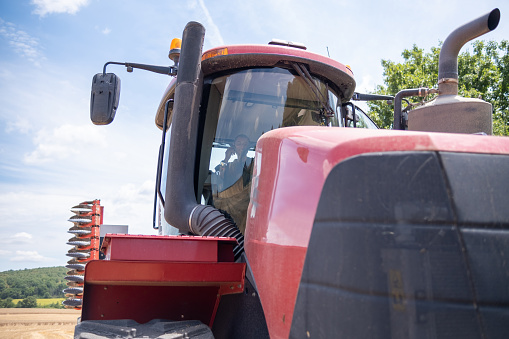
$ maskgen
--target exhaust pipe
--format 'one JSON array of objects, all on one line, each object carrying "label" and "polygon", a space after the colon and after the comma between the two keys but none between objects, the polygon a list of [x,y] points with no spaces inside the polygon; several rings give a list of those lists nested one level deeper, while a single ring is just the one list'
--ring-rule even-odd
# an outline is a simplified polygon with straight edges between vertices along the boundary
[{"label": "exhaust pipe", "polygon": [[490,12],[457,28],[447,37],[440,51],[438,77],[439,95],[458,95],[458,55],[460,50],[467,42],[493,30],[497,27],[500,19],[500,10],[497,8]]},{"label": "exhaust pipe", "polygon": [[458,96],[458,55],[460,50],[467,42],[493,30],[497,27],[500,19],[500,10],[496,8],[490,12],[461,26],[448,35],[442,47],[439,58],[438,85],[438,96],[431,102],[408,113],[408,130],[420,131],[458,133],[469,133],[492,134],[492,105],[480,99],[474,98],[465,98]]},{"label": "exhaust pipe", "polygon": [[203,75],[201,68],[202,47],[205,33],[205,29],[200,23],[191,22],[186,25],[183,34],[181,52],[174,99],[173,116],[167,176],[164,217],[168,223],[179,229],[181,233],[191,233],[196,235],[211,236],[236,237],[238,244],[234,252],[236,258],[241,254],[243,246],[243,235],[232,220],[227,218],[217,209],[197,203],[194,187],[194,172],[196,157],[199,107],[201,102]]}]

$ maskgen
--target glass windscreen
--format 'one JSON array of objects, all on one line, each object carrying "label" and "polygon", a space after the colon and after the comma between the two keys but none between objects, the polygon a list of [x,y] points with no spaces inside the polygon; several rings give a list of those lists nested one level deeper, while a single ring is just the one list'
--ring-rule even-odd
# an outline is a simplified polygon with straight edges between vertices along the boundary
[{"label": "glass windscreen", "polygon": [[262,134],[275,128],[306,125],[327,126],[338,124],[336,110],[337,96],[328,88],[327,84],[316,78],[305,79],[289,70],[278,68],[261,68],[245,70],[216,78],[211,81],[207,106],[207,118],[217,121],[210,157],[210,194],[205,194],[207,187],[204,188],[204,203],[208,203],[230,214],[240,229],[244,232],[247,207],[249,202],[249,195],[255,143]]},{"label": "glass windscreen", "polygon": [[355,123],[354,125],[353,112],[351,106],[346,106],[343,111],[344,116],[341,120],[341,127],[352,127],[361,128],[374,129],[378,129],[378,127],[368,116],[363,110],[356,106],[355,109]]},{"label": "glass windscreen", "polygon": [[[264,132],[281,127],[305,125],[329,125],[329,119],[323,112],[323,107],[312,88],[307,84],[303,78],[294,75],[288,70],[277,68],[270,69],[251,69],[217,78],[213,81],[209,99],[208,113],[212,109],[219,109],[219,117],[215,141],[220,142],[232,142],[240,131],[248,136],[251,141],[256,141]],[[315,84],[321,98],[327,100],[328,90],[326,84],[314,78]]]}]

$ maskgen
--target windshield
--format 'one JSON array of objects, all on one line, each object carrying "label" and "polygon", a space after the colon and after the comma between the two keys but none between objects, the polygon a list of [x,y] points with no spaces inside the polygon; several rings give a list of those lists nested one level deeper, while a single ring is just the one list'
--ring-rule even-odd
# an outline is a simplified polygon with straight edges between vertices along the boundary
[{"label": "windshield", "polygon": [[[255,142],[264,132],[281,127],[305,125],[329,125],[330,119],[322,113],[323,109],[322,105],[308,84],[301,77],[294,75],[288,70],[277,68],[270,69],[251,69],[213,79],[211,87],[207,115],[212,110],[218,110],[219,114],[215,141],[220,143],[225,142],[232,142],[238,134],[242,133],[247,135],[251,141]],[[328,87],[322,82],[314,78],[315,83],[324,99],[328,96]]]},{"label": "windshield", "polygon": [[[204,203],[210,204],[230,214],[241,230],[244,231],[247,207],[249,202],[249,194],[254,154],[254,148],[259,137],[266,132],[280,127],[299,126],[339,126],[336,111],[338,100],[336,94],[329,89],[326,83],[310,76],[305,79],[292,70],[277,68],[260,68],[246,70],[218,77],[210,81],[206,111],[207,115],[206,126],[214,126],[215,131],[210,133],[212,144],[209,161],[210,185],[210,193],[206,184],[203,191]],[[204,143],[209,142],[205,136]]]}]

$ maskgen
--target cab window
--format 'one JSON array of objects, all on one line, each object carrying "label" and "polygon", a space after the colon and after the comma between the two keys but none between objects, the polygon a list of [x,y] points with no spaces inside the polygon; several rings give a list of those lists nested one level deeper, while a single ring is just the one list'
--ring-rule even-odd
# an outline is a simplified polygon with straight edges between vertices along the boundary
[{"label": "cab window", "polygon": [[365,112],[361,110],[358,106],[355,106],[355,125],[354,123],[353,112],[351,107],[352,106],[348,105],[343,107],[343,112],[341,122],[341,126],[346,127],[366,128],[369,129],[378,129],[378,126],[369,118]]},{"label": "cab window", "polygon": [[202,190],[203,202],[214,206],[230,215],[243,233],[245,228],[255,147],[258,138],[266,132],[277,128],[293,126],[338,126],[339,100],[326,83],[316,78],[312,78],[310,83],[291,70],[279,68],[259,68],[244,70],[210,79],[206,103],[206,117],[201,160],[208,163],[208,175]]}]

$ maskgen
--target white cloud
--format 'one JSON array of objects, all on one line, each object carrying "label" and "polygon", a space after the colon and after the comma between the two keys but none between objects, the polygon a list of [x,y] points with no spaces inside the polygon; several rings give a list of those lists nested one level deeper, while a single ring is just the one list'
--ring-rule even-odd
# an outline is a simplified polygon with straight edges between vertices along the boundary
[{"label": "white cloud", "polygon": [[364,93],[366,93],[373,90],[374,89],[376,85],[376,81],[374,80],[373,76],[369,74],[364,74],[361,79],[357,79],[356,90],[356,91]]},{"label": "white cloud", "polygon": [[35,150],[30,153],[25,155],[24,160],[27,164],[43,163],[51,160],[68,158],[72,155],[78,155],[84,150],[91,149],[93,146],[104,145],[105,141],[104,131],[91,125],[74,125],[66,124],[50,131],[43,129],[39,131],[34,139],[34,143],[37,145]]},{"label": "white cloud", "polygon": [[0,35],[4,37],[8,41],[9,45],[13,48],[14,52],[32,62],[35,66],[40,66],[40,61],[45,58],[40,50],[38,39],[34,38],[27,33],[21,30],[17,29],[16,25],[12,23],[0,19]]},{"label": "white cloud", "polygon": [[94,25],[94,29],[104,35],[107,35],[111,33],[111,29],[108,27],[101,27],[96,25],[95,27]]},{"label": "white cloud", "polygon": [[140,183],[129,183],[121,185],[118,189],[112,190],[102,196],[101,205],[105,206],[105,215],[104,224],[120,224],[129,226],[129,233],[134,234],[152,234],[155,232],[150,225],[152,219],[154,192],[155,184],[153,180],[147,180]]},{"label": "white cloud", "polygon": [[117,199],[122,202],[134,202],[139,201],[140,197],[148,197],[153,198],[155,184],[152,180],[148,180],[144,182],[139,186],[135,186],[137,185],[131,183],[121,186],[118,192]]},{"label": "white cloud", "polygon": [[12,253],[12,251],[6,250],[1,250],[0,248],[0,256],[4,256],[11,255]]},{"label": "white cloud", "polygon": [[24,240],[28,239],[32,239],[32,235],[26,232],[20,232],[13,235],[13,238],[18,239],[24,239]]},{"label": "white cloud", "polygon": [[207,22],[207,27],[209,28],[208,37],[210,39],[213,46],[224,45],[224,40],[220,32],[218,27],[213,20],[206,6],[205,5],[203,0],[198,0],[198,2],[206,18]]},{"label": "white cloud", "polygon": [[41,255],[36,251],[21,251],[17,250],[12,258],[10,258],[10,261],[19,262],[38,262],[45,261],[49,259]]},{"label": "white cloud", "polygon": [[80,9],[88,4],[90,0],[32,0],[32,4],[36,6],[36,9],[32,12],[42,17],[43,17],[47,14],[56,13],[64,13],[73,14],[77,13]]},{"label": "white cloud", "polygon": [[32,243],[32,235],[26,232],[20,232],[13,235],[0,238],[0,244],[7,245],[17,245],[28,244]]},{"label": "white cloud", "polygon": [[194,10],[197,6],[196,0],[190,0],[186,2],[187,6],[187,9],[190,10]]},{"label": "white cloud", "polygon": [[30,123],[26,118],[18,116],[15,121],[7,121],[5,129],[6,133],[17,132],[24,134],[26,134],[30,131],[32,127]]}]

